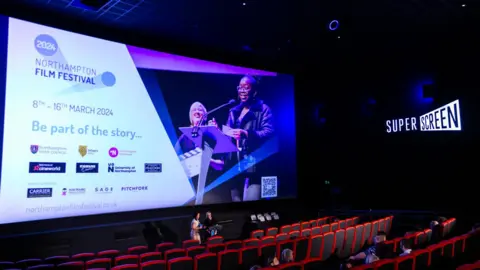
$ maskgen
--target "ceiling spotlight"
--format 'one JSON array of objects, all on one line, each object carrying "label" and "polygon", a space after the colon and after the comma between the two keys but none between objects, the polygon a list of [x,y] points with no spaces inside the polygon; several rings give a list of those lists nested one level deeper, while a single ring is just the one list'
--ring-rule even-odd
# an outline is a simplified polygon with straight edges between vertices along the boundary
[{"label": "ceiling spotlight", "polygon": [[329,30],[334,31],[338,29],[339,25],[339,21],[337,20],[332,20],[329,24]]},{"label": "ceiling spotlight", "polygon": [[243,5],[244,6],[247,4],[244,2]]},{"label": "ceiling spotlight", "polygon": [[463,4],[460,6],[465,7],[466,7],[466,4]]}]

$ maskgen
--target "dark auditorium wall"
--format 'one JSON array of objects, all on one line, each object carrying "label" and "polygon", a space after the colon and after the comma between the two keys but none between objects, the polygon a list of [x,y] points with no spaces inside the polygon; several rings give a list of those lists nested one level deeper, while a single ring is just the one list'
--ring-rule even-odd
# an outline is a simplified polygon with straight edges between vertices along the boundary
[{"label": "dark auditorium wall", "polygon": [[[304,74],[296,78],[297,102],[304,105],[298,108],[299,141],[298,145],[300,181],[299,188],[302,200],[310,205],[326,205],[359,209],[447,209],[458,208],[453,199],[445,199],[447,195],[466,196],[475,192],[470,186],[476,170],[474,162],[478,141],[478,114],[475,109],[478,98],[478,71],[473,63],[479,60],[479,54],[474,49],[476,43],[449,36],[441,38],[437,36],[415,37],[415,42],[395,46],[404,36],[398,36],[382,41],[387,44],[382,51],[377,47],[365,47],[357,46],[342,56],[336,55],[328,59],[314,59],[310,66],[317,65],[320,61],[332,63],[329,70],[319,74],[320,69],[306,68]],[[463,132],[410,132],[391,134],[385,133],[385,120],[411,116],[418,116],[460,98]],[[437,89],[435,98],[430,103],[422,99],[422,84],[434,83]],[[323,124],[315,113],[320,103],[320,117],[326,117]],[[320,200],[318,194],[324,197]]]}]

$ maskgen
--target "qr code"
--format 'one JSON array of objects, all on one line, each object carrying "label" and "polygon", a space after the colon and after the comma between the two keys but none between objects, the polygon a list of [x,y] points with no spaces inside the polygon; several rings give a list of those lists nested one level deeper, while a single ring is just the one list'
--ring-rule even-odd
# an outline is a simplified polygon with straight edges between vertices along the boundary
[{"label": "qr code", "polygon": [[272,198],[277,197],[277,177],[275,176],[269,176],[267,177],[262,177],[261,180],[261,197],[264,198]]}]

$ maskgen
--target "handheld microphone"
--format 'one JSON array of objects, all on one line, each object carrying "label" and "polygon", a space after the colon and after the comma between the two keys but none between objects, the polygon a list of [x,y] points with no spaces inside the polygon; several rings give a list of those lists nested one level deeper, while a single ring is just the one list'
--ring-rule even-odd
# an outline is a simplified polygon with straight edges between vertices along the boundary
[{"label": "handheld microphone", "polygon": [[197,124],[197,125],[194,126],[192,130],[192,137],[194,138],[198,137],[199,134],[198,133],[200,127],[206,119],[208,115],[214,112],[227,106],[231,105],[235,103],[235,101],[236,100],[232,99],[230,101],[217,107],[210,111],[205,113]]}]

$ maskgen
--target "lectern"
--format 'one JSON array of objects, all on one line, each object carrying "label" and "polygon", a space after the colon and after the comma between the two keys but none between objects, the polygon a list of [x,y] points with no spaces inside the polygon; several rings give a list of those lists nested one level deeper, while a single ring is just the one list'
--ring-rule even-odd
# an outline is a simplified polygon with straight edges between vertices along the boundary
[{"label": "lectern", "polygon": [[[198,176],[198,181],[196,194],[195,205],[203,204],[203,198],[207,174],[210,166],[210,162],[213,154],[224,154],[238,151],[238,149],[232,142],[230,137],[226,135],[215,126],[203,126],[199,127],[180,127],[180,131],[191,140],[192,140],[197,147],[200,147],[201,151],[197,151],[198,153],[197,158],[193,159],[193,155],[190,163],[181,161],[189,177],[196,175],[192,170],[199,167]],[[192,131],[197,132],[196,136],[192,136]],[[186,160],[190,159],[186,156]],[[198,130],[192,130],[195,128]]]}]

